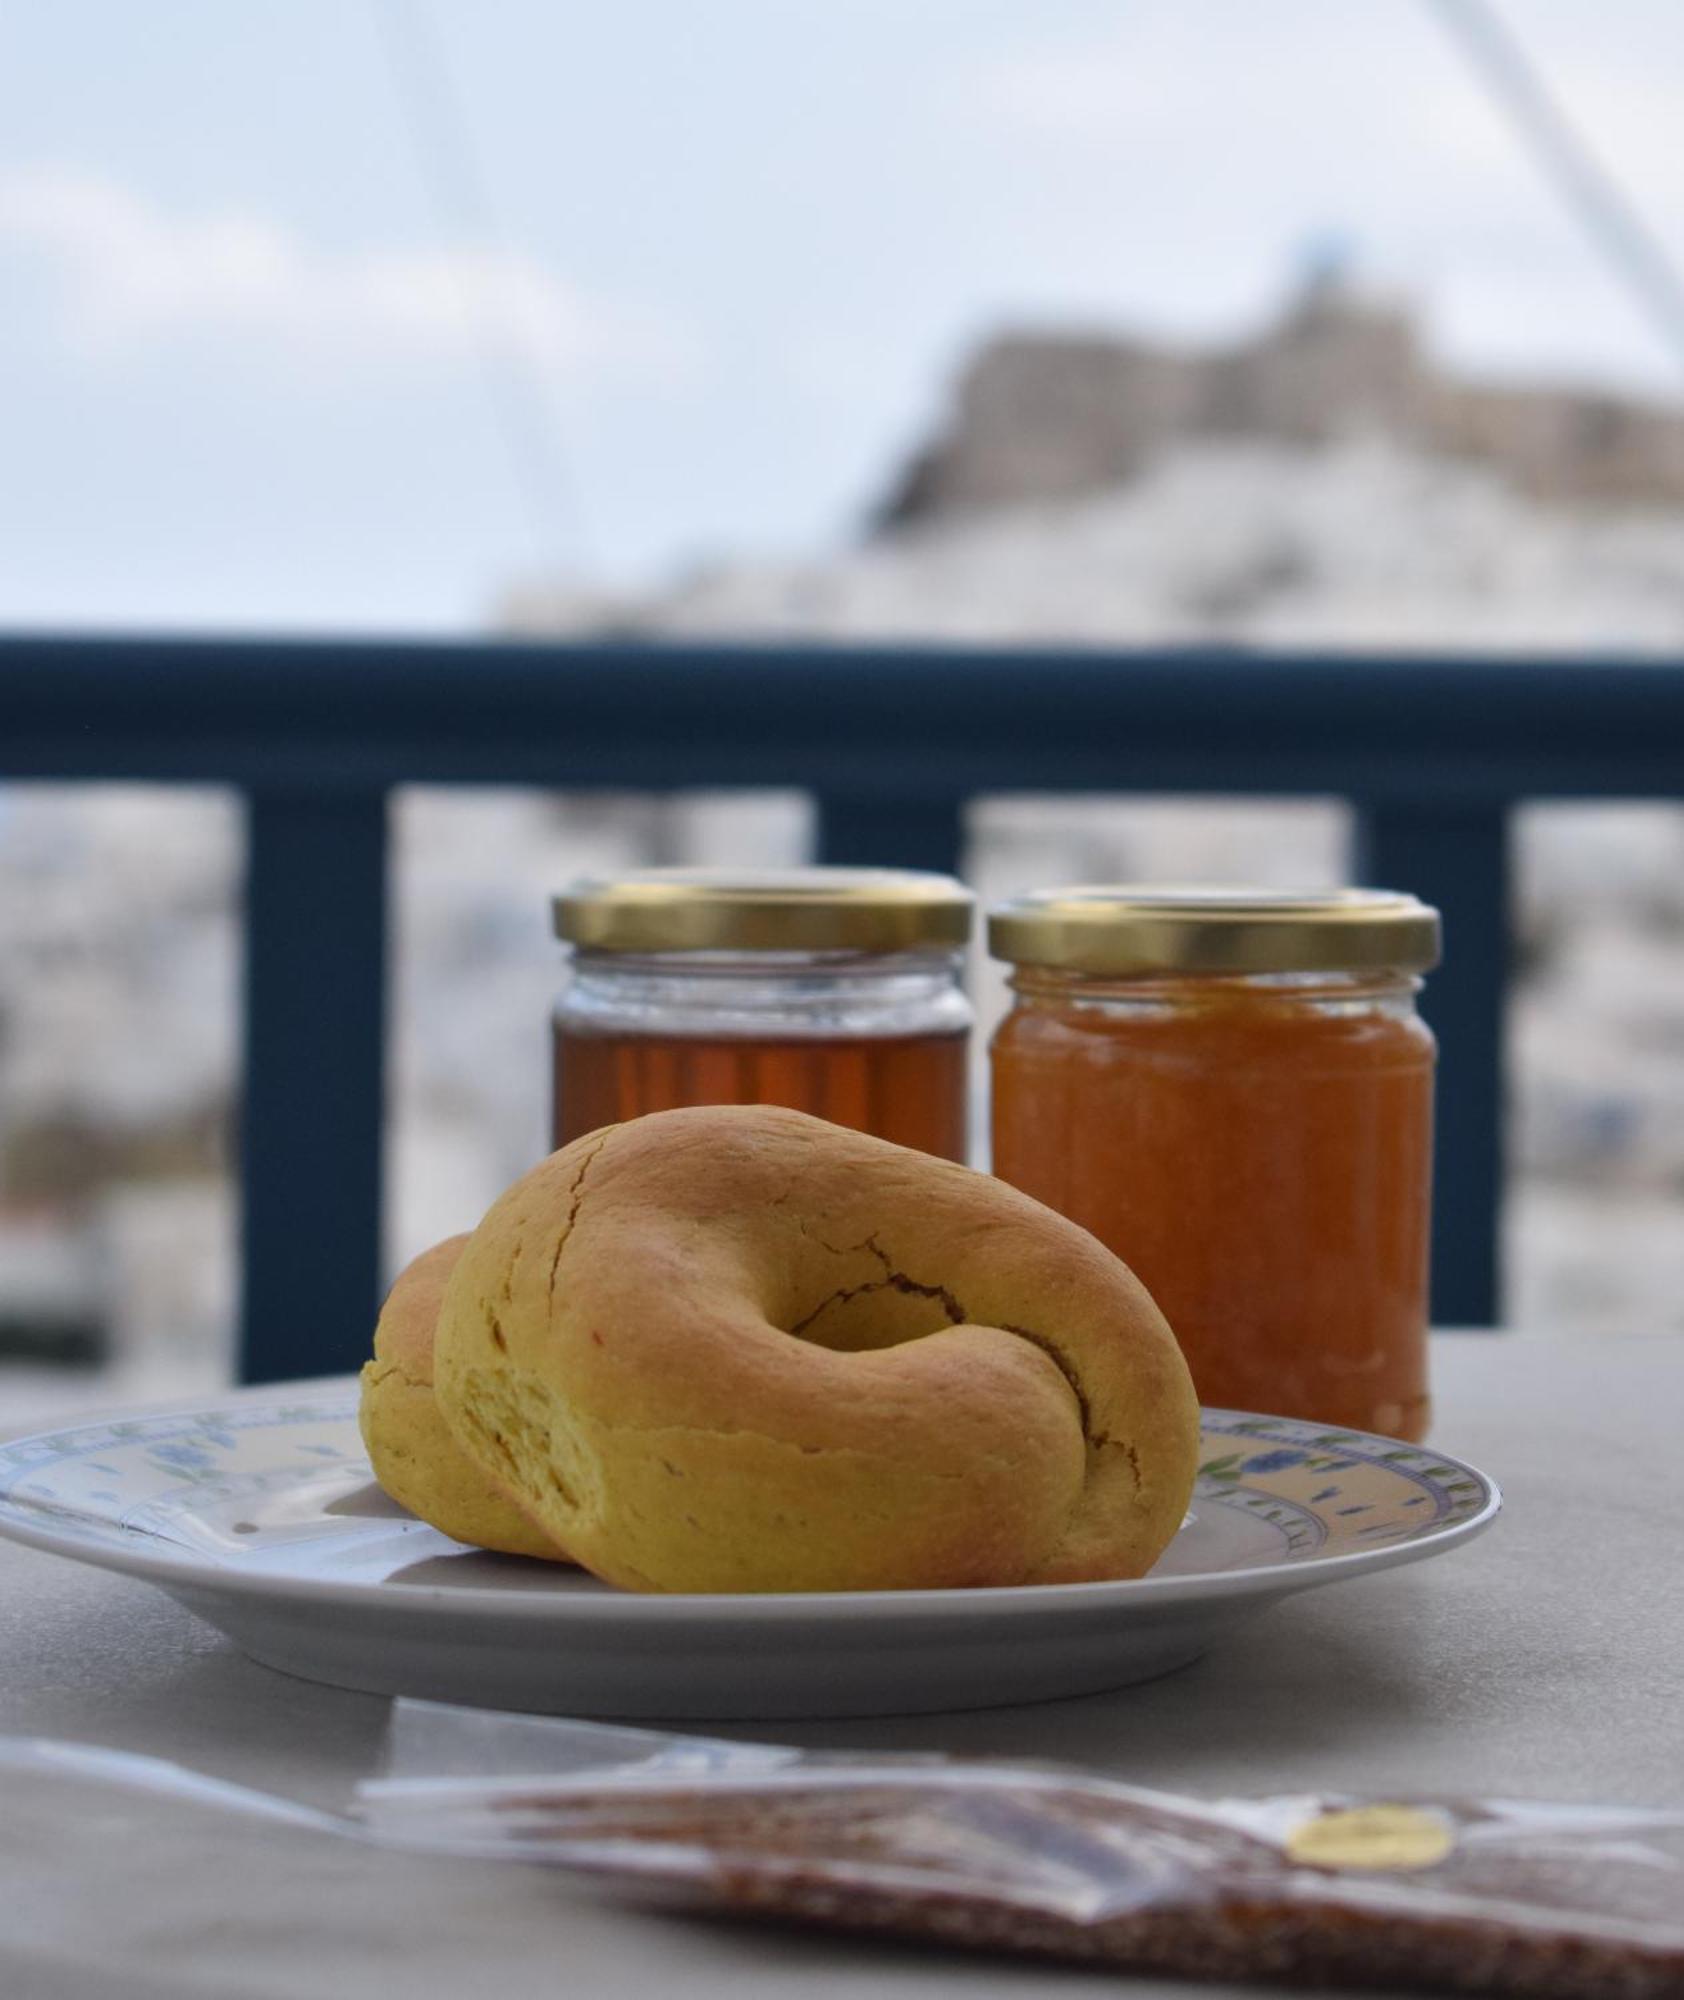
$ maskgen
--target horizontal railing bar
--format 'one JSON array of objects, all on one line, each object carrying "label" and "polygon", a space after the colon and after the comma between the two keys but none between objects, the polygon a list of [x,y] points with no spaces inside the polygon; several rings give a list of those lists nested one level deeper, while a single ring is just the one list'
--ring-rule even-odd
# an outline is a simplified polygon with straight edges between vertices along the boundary
[{"label": "horizontal railing bar", "polygon": [[938,789],[951,798],[993,790],[1344,793],[1430,806],[1551,797],[1673,798],[1684,792],[1684,661],[1657,662],[982,649],[313,641],[15,638],[0,640],[0,777],[147,780],[362,792],[407,782],[636,787],[785,784],[867,801]]}]

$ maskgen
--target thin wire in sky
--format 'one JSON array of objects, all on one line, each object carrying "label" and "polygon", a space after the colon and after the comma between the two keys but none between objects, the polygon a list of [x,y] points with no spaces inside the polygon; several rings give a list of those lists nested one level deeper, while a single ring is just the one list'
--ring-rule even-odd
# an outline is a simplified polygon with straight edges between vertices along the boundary
[{"label": "thin wire in sky", "polygon": [[[468,127],[425,0],[374,0],[375,17],[442,236],[473,243],[488,251],[501,252],[505,244],[477,162]],[[477,337],[479,361],[488,399],[530,527],[538,560],[549,566],[569,550],[582,560],[587,544],[582,504],[564,459],[551,397],[528,361],[493,338],[481,303],[465,278],[461,281],[463,317]]]},{"label": "thin wire in sky", "polygon": [[1603,258],[1638,301],[1643,313],[1680,361],[1684,363],[1684,278],[1670,253],[1584,139],[1518,39],[1486,0],[1427,0],[1548,178],[1553,182]]}]

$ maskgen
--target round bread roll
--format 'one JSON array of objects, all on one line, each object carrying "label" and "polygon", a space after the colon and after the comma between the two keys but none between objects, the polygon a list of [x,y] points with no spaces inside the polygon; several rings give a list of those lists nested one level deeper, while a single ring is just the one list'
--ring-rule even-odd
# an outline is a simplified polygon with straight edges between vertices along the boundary
[{"label": "round bread roll", "polygon": [[469,1238],[459,1234],[422,1253],[397,1276],[375,1329],[374,1358],[362,1369],[359,1426],[378,1483],[391,1498],[453,1539],[504,1552],[565,1561],[562,1550],[512,1504],[459,1448],[439,1413],[433,1390],[434,1333],[445,1285]]},{"label": "round bread roll", "polygon": [[993,1178],[786,1109],[718,1106],[658,1113],[581,1137],[516,1183],[488,1212],[451,1274],[437,1325],[436,1389],[447,1424],[473,1462],[577,1560],[614,1585],[650,1591],[769,1592],[1000,1585],[1140,1576],[1182,1522],[1194,1478],[1199,1418],[1190,1376],[1166,1322],[1128,1269],[1084,1230]]}]

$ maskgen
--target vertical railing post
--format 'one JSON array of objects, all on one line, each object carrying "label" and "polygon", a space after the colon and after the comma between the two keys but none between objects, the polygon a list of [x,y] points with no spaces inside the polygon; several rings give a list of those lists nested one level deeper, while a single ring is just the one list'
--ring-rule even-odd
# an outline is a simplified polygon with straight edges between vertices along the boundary
[{"label": "vertical railing post", "polygon": [[249,802],[246,908],[245,1035],[241,1127],[243,1254],[240,1373],[249,1382],[289,1379],[352,1369],[366,1355],[379,1289],[385,1016],[387,822],[384,794],[264,790]]},{"label": "vertical railing post", "polygon": [[953,797],[901,795],[891,799],[844,793],[822,793],[818,799],[818,856],[821,861],[848,865],[923,868],[952,874],[959,871],[962,848],[962,802]]},{"label": "vertical railing post", "polygon": [[1501,1298],[1500,1243],[1504,1122],[1504,998],[1510,970],[1510,885],[1508,812],[1501,803],[1465,807],[1390,801],[1358,808],[1358,878],[1369,885],[1411,891],[1440,909],[1444,923],[1444,964],[1428,978],[1422,1007],[1440,1043],[1435,1160],[1433,1312],[1439,1324],[1490,1325],[1499,1317]]}]

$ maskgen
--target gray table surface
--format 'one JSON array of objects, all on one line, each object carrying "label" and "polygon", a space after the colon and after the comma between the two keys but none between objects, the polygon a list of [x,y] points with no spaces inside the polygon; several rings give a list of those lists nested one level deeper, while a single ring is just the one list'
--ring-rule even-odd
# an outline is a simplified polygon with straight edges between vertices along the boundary
[{"label": "gray table surface", "polygon": [[[779,1726],[764,1735],[807,1745],[1059,1758],[1193,1794],[1305,1790],[1466,1793],[1677,1805],[1684,1802],[1684,1576],[1677,1522],[1684,1341],[1638,1338],[1569,1344],[1517,1336],[1447,1335],[1436,1341],[1437,1443],[1489,1470],[1506,1488],[1506,1514],[1486,1536],[1443,1559],[1330,1588],[1267,1611],[1209,1659],[1155,1684],[1081,1701],[917,1719]],[[1115,1976],[638,1914],[543,1870],[371,1852],[319,1836],[62,1780],[12,1775],[0,1819],[0,1992],[9,2000],[172,2000],[177,1996],[436,2000],[683,1995],[1061,1996],[1118,1991]],[[378,1760],[387,1704],[265,1671],[148,1585],[0,1544],[0,1731],[85,1740],[154,1754],[308,1801],[335,1804]],[[1184,1999],[1241,1989],[1140,1981],[1126,1991]]]}]

